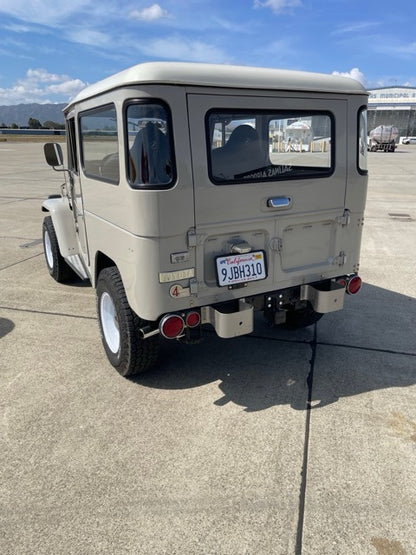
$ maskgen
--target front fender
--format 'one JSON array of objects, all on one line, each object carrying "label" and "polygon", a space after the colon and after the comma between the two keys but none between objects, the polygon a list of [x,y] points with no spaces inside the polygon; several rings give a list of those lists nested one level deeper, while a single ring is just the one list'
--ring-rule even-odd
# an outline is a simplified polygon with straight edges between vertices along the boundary
[{"label": "front fender", "polygon": [[69,207],[68,203],[65,198],[59,197],[61,198],[49,198],[42,203],[42,211],[50,213],[55,230],[61,255],[65,258],[67,258],[72,255],[80,254],[75,228],[75,224],[72,211]]}]

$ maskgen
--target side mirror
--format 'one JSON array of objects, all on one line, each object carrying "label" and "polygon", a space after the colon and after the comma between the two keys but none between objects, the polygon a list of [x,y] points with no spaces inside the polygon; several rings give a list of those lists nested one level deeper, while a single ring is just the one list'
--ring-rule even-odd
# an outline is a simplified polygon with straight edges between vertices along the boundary
[{"label": "side mirror", "polygon": [[45,143],[44,146],[44,153],[47,164],[55,168],[57,166],[63,166],[63,155],[61,145],[57,143]]}]

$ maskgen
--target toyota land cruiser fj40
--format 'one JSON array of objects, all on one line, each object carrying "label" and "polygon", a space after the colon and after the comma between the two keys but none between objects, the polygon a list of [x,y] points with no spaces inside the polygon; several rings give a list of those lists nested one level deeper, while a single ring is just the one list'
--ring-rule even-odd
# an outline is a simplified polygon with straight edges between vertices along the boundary
[{"label": "toyota land cruiser fj40", "polygon": [[98,319],[104,348],[111,363],[124,377],[144,371],[156,363],[159,337],[194,342],[200,339],[207,324],[222,338],[231,338],[253,332],[255,311],[261,311],[270,325],[295,328],[314,324],[323,314],[342,309],[345,293],[354,294],[360,289],[359,257],[367,183],[367,93],[357,81],[345,77],[271,69],[188,63],[143,63],[89,86],[65,107],[67,164],[65,168],[60,144],[45,144],[46,161],[55,169],[65,172],[65,181],[59,194],[44,201],[41,209],[47,213],[43,226],[44,251],[49,274],[60,283],[77,276],[90,281],[96,290]]}]

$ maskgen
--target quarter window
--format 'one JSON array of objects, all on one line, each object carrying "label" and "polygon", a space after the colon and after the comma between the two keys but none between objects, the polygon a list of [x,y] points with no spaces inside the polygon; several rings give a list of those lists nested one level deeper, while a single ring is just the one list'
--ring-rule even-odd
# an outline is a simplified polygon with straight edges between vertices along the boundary
[{"label": "quarter window", "polygon": [[118,137],[116,111],[115,107],[111,105],[88,111],[81,114],[80,120],[82,158],[83,168],[86,175],[95,178],[112,183],[119,183],[119,168]]},{"label": "quarter window", "polygon": [[170,120],[167,107],[158,103],[132,103],[127,106],[125,120],[126,132],[128,137],[126,154],[128,178],[131,185],[135,187],[160,188],[171,186],[175,179],[175,172]]},{"label": "quarter window", "polygon": [[367,172],[367,115],[367,108],[362,108],[359,113],[358,124],[358,168],[360,172]]},{"label": "quarter window", "polygon": [[72,116],[67,122],[67,137],[68,159],[68,168],[76,174],[78,174],[78,164],[76,144],[75,124],[75,120]]},{"label": "quarter window", "polygon": [[208,149],[210,175],[215,184],[251,181],[270,181],[330,175],[333,171],[334,157],[334,124],[331,114],[324,112],[302,112],[298,111],[266,112],[261,111],[238,113],[216,110],[210,112],[207,117]]}]

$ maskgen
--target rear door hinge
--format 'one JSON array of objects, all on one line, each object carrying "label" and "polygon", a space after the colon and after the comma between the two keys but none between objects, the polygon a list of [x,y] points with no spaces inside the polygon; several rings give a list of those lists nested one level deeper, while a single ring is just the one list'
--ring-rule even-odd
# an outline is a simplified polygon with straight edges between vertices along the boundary
[{"label": "rear door hinge", "polygon": [[350,211],[347,209],[345,209],[343,215],[336,218],[337,225],[338,224],[344,226],[348,226],[350,222]]},{"label": "rear door hinge", "polygon": [[271,250],[273,250],[277,252],[281,252],[283,249],[283,242],[281,238],[279,237],[274,237],[270,240],[270,244],[269,245]]},{"label": "rear door hinge", "polygon": [[192,278],[191,280],[190,278],[190,291],[191,295],[197,295],[198,291],[198,283],[196,278]]},{"label": "rear door hinge", "polygon": [[197,243],[197,237],[196,232],[194,228],[192,228],[188,230],[187,235],[187,242],[188,248],[196,247]]}]

